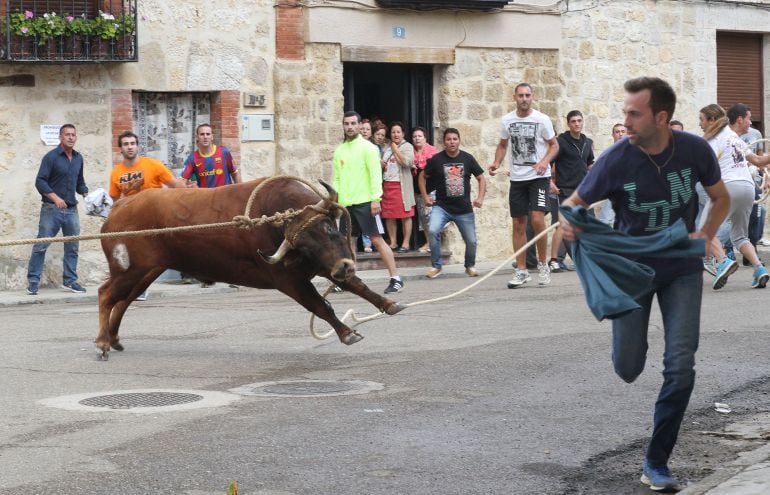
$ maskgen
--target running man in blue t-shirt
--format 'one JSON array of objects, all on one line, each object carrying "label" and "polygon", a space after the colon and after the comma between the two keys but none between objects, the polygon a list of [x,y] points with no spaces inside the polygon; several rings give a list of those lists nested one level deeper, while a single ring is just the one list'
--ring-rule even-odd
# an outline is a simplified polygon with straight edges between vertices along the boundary
[{"label": "running man in blue t-shirt", "polygon": [[[563,201],[565,206],[588,205],[608,197],[616,214],[616,229],[634,236],[646,236],[663,230],[682,218],[685,222],[692,238],[713,238],[729,207],[729,199],[715,155],[706,141],[692,134],[670,130],[669,123],[675,110],[676,96],[669,84],[658,78],[641,77],[627,81],[624,86],[626,93],[623,108],[628,137],[616,143],[601,156],[572,196]],[[616,373],[627,382],[633,382],[643,370],[648,346],[647,335],[653,296],[657,297],[663,320],[665,346],[663,375],[664,381],[655,405],[653,432],[646,452],[641,481],[655,490],[674,490],[679,486],[667,466],[694,384],[695,353],[698,347],[702,288],[702,259],[695,257],[686,259],[644,258],[637,260],[655,269],[655,277],[648,291],[636,301],[642,309],[613,320],[613,362]],[[698,207],[695,184],[701,182],[714,204],[702,228],[696,231],[695,220]],[[572,242],[579,238],[580,232],[563,220],[564,238]]]}]

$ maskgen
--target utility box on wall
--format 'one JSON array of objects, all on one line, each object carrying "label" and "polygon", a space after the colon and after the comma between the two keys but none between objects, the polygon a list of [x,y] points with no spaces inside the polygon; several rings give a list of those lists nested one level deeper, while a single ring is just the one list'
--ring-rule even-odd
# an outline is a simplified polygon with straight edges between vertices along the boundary
[{"label": "utility box on wall", "polygon": [[250,114],[242,116],[242,141],[274,141],[274,118],[273,114]]}]

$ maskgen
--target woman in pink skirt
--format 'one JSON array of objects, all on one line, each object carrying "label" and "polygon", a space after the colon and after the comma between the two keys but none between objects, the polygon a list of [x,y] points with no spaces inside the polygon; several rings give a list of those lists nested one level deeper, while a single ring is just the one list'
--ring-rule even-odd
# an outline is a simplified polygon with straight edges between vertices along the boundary
[{"label": "woman in pink skirt", "polygon": [[[381,216],[386,222],[386,228],[389,238],[390,246],[395,252],[402,253],[409,251],[415,202],[412,180],[412,168],[414,161],[414,150],[411,144],[404,139],[404,125],[399,122],[394,122],[390,128],[391,143],[384,151],[382,156],[383,178],[383,195]],[[400,248],[397,244],[397,219],[402,219],[403,240]]]}]

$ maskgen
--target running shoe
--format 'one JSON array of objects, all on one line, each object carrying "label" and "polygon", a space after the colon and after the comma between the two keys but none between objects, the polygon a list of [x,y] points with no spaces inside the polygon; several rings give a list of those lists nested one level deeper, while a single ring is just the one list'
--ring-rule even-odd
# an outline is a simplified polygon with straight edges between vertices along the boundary
[{"label": "running shoe", "polygon": [[643,473],[640,480],[642,484],[648,485],[652,491],[664,491],[668,492],[680,490],[679,482],[671,475],[669,470],[666,466],[660,467],[652,467],[645,461],[643,468]]},{"label": "running shoe", "polygon": [[470,277],[477,277],[479,276],[479,272],[473,267],[466,267],[465,270],[466,275],[468,275]]},{"label": "running shoe", "polygon": [[770,279],[770,275],[764,265],[760,265],[755,268],[753,275],[752,288],[765,288],[769,279]]},{"label": "running shoe", "polygon": [[38,295],[38,284],[33,282],[30,282],[27,288],[27,294],[30,295]]},{"label": "running shoe", "polygon": [[552,258],[548,264],[549,268],[552,273],[559,273],[563,271],[562,267],[560,263],[557,259],[553,258]]},{"label": "running shoe", "polygon": [[735,260],[725,257],[717,266],[716,271],[716,275],[712,285],[713,289],[716,290],[720,289],[726,285],[728,277],[734,273],[738,269],[738,265]]},{"label": "running shoe", "polygon": [[551,281],[549,265],[543,261],[542,263],[538,263],[538,285],[543,286],[548,285]]},{"label": "running shoe", "polygon": [[433,267],[426,273],[426,277],[430,279],[434,279],[438,277],[442,272],[442,268],[440,267]]},{"label": "running shoe", "polygon": [[69,284],[62,284],[60,288],[70,291],[74,293],[86,293],[86,289],[76,282],[73,282]]},{"label": "running shoe", "polygon": [[400,292],[403,289],[404,285],[403,281],[395,279],[396,278],[391,278],[388,286],[385,290],[384,293],[388,294]]},{"label": "running shoe", "polygon": [[514,278],[507,282],[507,286],[510,290],[518,287],[531,280],[531,278],[528,271],[515,269],[514,274]]},{"label": "running shoe", "polygon": [[703,269],[712,276],[716,276],[716,267],[717,263],[715,257],[711,256],[706,256],[708,257],[703,258]]}]

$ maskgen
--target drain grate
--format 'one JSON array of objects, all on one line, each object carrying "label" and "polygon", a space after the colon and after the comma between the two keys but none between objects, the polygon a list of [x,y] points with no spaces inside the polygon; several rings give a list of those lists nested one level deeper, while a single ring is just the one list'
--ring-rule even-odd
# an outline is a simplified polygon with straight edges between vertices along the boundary
[{"label": "drain grate", "polygon": [[38,402],[44,405],[73,411],[106,412],[140,414],[155,414],[167,412],[224,406],[240,399],[238,395],[221,392],[191,389],[133,389],[131,390],[115,390],[98,394],[80,394],[43,399]]},{"label": "drain grate", "polygon": [[231,392],[243,395],[270,397],[313,397],[334,396],[363,394],[383,389],[383,385],[375,382],[351,380],[342,381],[330,380],[288,380],[290,381],[268,382],[256,383],[230,389]]},{"label": "drain grate", "polygon": [[83,406],[113,409],[128,409],[144,407],[164,407],[190,403],[202,400],[203,396],[197,394],[166,392],[151,392],[147,393],[131,393],[115,394],[92,397],[77,402]]}]

